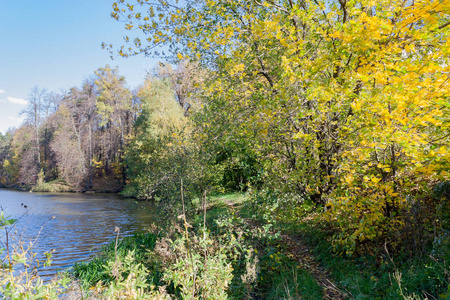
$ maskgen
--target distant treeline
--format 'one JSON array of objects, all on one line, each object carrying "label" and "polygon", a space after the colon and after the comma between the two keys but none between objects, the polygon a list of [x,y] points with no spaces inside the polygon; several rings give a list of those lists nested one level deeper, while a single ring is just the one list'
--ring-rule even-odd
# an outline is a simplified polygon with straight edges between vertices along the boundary
[{"label": "distant treeline", "polygon": [[118,74],[118,70],[107,66],[97,70],[94,75],[79,87],[74,87],[65,92],[57,93],[34,87],[28,96],[28,106],[22,113],[25,118],[24,122],[18,129],[11,129],[4,135],[0,135],[0,178],[2,186],[32,187],[40,180],[46,182],[61,178],[76,191],[92,190],[95,180],[101,178],[105,179],[120,189],[127,183],[127,166],[134,158],[127,153],[132,152],[132,145],[136,144],[139,128],[144,126],[145,115],[157,107],[147,108],[153,96],[157,94],[161,103],[159,114],[169,117],[167,126],[177,126],[188,113],[189,107],[181,91],[177,91],[175,79],[178,71],[172,71],[170,67],[160,68],[148,76],[144,84],[134,91],[129,90],[124,77]]}]

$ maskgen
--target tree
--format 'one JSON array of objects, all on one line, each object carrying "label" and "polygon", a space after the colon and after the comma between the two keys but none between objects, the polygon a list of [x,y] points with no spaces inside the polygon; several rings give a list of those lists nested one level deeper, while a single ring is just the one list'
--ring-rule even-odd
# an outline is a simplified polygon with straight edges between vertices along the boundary
[{"label": "tree", "polygon": [[35,161],[37,170],[43,170],[47,178],[52,178],[54,174],[53,174],[52,166],[54,166],[54,159],[50,150],[50,140],[51,142],[53,132],[49,123],[49,118],[57,109],[60,99],[59,95],[53,92],[49,92],[45,89],[41,89],[37,87],[33,87],[29,95],[27,108],[21,113],[25,115],[25,123],[33,128],[34,132],[33,143]]},{"label": "tree", "polygon": [[95,85],[93,80],[88,80],[83,83],[81,89],[74,87],[67,93],[63,97],[58,110],[52,118],[52,122],[57,129],[52,142],[52,150],[56,154],[58,167],[61,177],[78,189],[83,190],[88,190],[93,187],[94,167],[94,159],[100,155],[96,136],[99,122],[97,113],[96,100],[97,94],[95,90]]},{"label": "tree", "polygon": [[14,131],[9,130],[3,136],[0,132],[0,185],[7,186],[14,184],[16,179],[15,177],[16,169],[13,164],[12,155],[13,157],[12,148],[12,143],[14,135]]},{"label": "tree", "polygon": [[42,109],[42,116],[43,120],[40,131],[41,139],[40,137],[41,150],[43,159],[41,169],[44,173],[47,179],[54,179],[58,176],[54,154],[51,150],[50,144],[53,138],[54,131],[54,127],[52,123],[52,117],[57,111],[62,98],[60,94],[53,92],[46,92],[43,98]]},{"label": "tree", "polygon": [[170,64],[159,63],[157,67],[154,69],[153,76],[160,78],[166,78],[171,82],[175,95],[176,100],[180,106],[184,111],[185,116],[189,116],[189,111],[198,111],[201,106],[201,99],[196,97],[196,91],[204,81],[207,74],[203,68],[196,64],[188,61],[182,61],[176,66],[175,70]]},{"label": "tree", "polygon": [[35,184],[37,178],[36,177],[40,170],[39,171],[38,165],[36,160],[36,156],[35,133],[34,127],[28,124],[24,124],[18,129],[15,132],[12,143],[12,150],[13,154],[12,161],[9,163],[16,166],[16,172],[17,172],[15,176],[17,179],[15,183],[29,185]]},{"label": "tree", "polygon": [[[449,31],[444,29],[449,25],[447,18],[450,7],[448,1],[416,1],[411,4],[397,2],[385,7],[378,6],[373,10],[360,10],[360,14],[354,17],[356,26],[344,26],[338,31],[330,35],[336,40],[338,53],[352,52],[360,55],[351,76],[357,79],[360,87],[351,104],[353,114],[350,125],[342,133],[350,138],[343,144],[342,161],[340,167],[340,183],[334,194],[335,202],[334,213],[345,216],[339,222],[342,228],[346,227],[347,233],[340,236],[340,243],[353,246],[349,253],[357,246],[374,240],[387,242],[391,246],[395,246],[406,220],[401,216],[419,202],[429,202],[431,187],[438,182],[448,180],[449,148],[449,112],[448,51]],[[420,222],[425,222],[436,207],[429,203],[426,208],[429,213],[421,212]]]},{"label": "tree", "polygon": [[[81,135],[82,135],[80,124],[76,120],[77,117],[69,106],[71,102],[66,100],[66,103],[61,104],[56,115],[57,121],[57,127],[54,135],[54,139],[51,144],[51,150],[55,153],[59,175],[63,179],[75,189],[79,191],[84,189],[84,184],[87,178],[87,166],[85,154],[82,147]],[[74,95],[74,89],[72,89],[71,95]]]},{"label": "tree", "polygon": [[167,78],[148,77],[138,94],[140,99],[139,115],[134,125],[134,137],[130,139],[129,144],[126,149],[126,155],[125,160],[128,167],[128,176],[131,184],[127,187],[127,193],[144,199],[154,198],[156,195],[160,197],[169,197],[174,195],[170,191],[178,191],[181,174],[188,174],[188,167],[186,153],[186,139],[188,135],[186,131],[187,121],[183,115],[183,109],[176,101],[172,82]]},{"label": "tree", "polygon": [[274,189],[294,191],[320,205],[327,203],[332,206],[331,216],[343,231],[334,240],[349,253],[369,241],[380,243],[387,240],[394,247],[394,237],[403,224],[401,212],[409,209],[411,197],[424,197],[434,182],[448,180],[449,144],[448,101],[449,97],[448,64],[449,43],[448,16],[450,5],[449,1],[297,1],[164,1],[144,1],[133,3],[121,1],[113,5],[112,17],[125,21],[125,28],[143,34],[124,38],[131,46],[118,49],[118,55],[154,54],[153,50],[161,44],[167,44],[174,58],[193,60],[208,70],[208,78],[199,90],[198,97],[204,100],[204,140],[244,145],[256,153],[262,161],[268,181]]},{"label": "tree", "polygon": [[126,87],[126,82],[124,77],[118,75],[118,68],[112,70],[108,65],[104,68],[101,68],[96,71],[95,85],[98,93],[96,105],[98,114],[100,118],[100,125],[105,133],[102,136],[102,154],[106,163],[105,169],[108,171],[108,164],[118,162],[121,166],[122,183],[125,184],[126,174],[125,167],[123,164],[123,155],[122,150],[125,145],[125,138],[130,132],[132,121],[132,97],[131,93]]},{"label": "tree", "polygon": [[34,131],[34,148],[36,164],[37,164],[36,168],[40,171],[41,165],[40,137],[40,127],[44,120],[43,112],[44,100],[46,93],[46,89],[40,89],[36,86],[31,89],[28,99],[28,105],[26,109],[21,113],[25,115],[26,119],[25,122],[32,126]]},{"label": "tree", "polygon": [[94,80],[89,80],[84,82],[82,89],[82,93],[84,96],[84,100],[80,109],[80,111],[84,113],[84,118],[86,123],[87,131],[87,138],[84,144],[85,156],[88,161],[88,170],[89,176],[87,181],[86,188],[88,189],[92,188],[93,184],[94,170],[93,162],[95,154],[95,148],[97,144],[95,141],[95,132],[97,124],[96,96],[95,85]]}]

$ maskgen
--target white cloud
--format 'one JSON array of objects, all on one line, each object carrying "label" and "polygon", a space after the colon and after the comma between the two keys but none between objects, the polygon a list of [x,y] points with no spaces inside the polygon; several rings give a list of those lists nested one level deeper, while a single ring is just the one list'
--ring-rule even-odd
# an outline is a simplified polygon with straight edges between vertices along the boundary
[{"label": "white cloud", "polygon": [[5,93],[5,90],[1,89],[0,90],[0,94]]},{"label": "white cloud", "polygon": [[17,124],[19,124],[23,122],[24,120],[24,118],[22,117],[18,117],[8,116],[8,119],[13,121]]},{"label": "white cloud", "polygon": [[27,105],[28,103],[28,101],[20,98],[8,97],[7,98],[8,102],[14,104],[23,105]]}]

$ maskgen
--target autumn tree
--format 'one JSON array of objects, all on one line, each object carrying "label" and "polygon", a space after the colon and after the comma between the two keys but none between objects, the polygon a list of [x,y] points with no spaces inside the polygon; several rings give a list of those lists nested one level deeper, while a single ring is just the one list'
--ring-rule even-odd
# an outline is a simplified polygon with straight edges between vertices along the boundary
[{"label": "autumn tree", "polygon": [[132,124],[132,93],[127,89],[125,78],[118,74],[118,69],[111,69],[108,65],[104,68],[101,68],[96,71],[95,84],[98,95],[96,101],[97,113],[100,119],[100,125],[104,134],[101,134],[102,160],[106,163],[105,170],[108,171],[111,164],[115,164],[119,171],[122,177],[122,183],[125,184],[126,172],[123,162],[123,154],[122,150],[125,145],[125,138],[130,132]]},{"label": "autumn tree", "polygon": [[[436,203],[432,203],[430,190],[436,183],[449,179],[449,107],[448,57],[449,45],[448,16],[450,5],[449,1],[416,1],[412,3],[395,2],[354,9],[356,13],[349,13],[355,20],[352,25],[345,24],[330,36],[336,43],[338,53],[354,53],[359,55],[351,75],[358,83],[357,95],[351,103],[352,115],[351,120],[341,134],[349,138],[342,142],[342,161],[339,167],[339,184],[334,193],[334,213],[344,216],[339,222],[342,228],[346,228],[346,232],[337,239],[350,253],[359,245],[372,241],[382,241],[394,247],[402,238],[402,229],[407,221],[402,215],[407,215],[416,207],[424,207],[420,217],[414,223],[432,222]],[[426,227],[415,234],[423,234]]]},{"label": "autumn tree", "polygon": [[88,176],[86,183],[86,188],[90,189],[93,185],[94,173],[94,158],[97,153],[96,149],[98,144],[96,141],[96,132],[98,128],[98,120],[96,105],[96,100],[97,92],[96,92],[94,80],[88,80],[83,83],[82,89],[83,99],[85,101],[81,101],[79,109],[83,115],[85,122],[86,131],[85,136],[84,146],[85,156],[87,160]]},{"label": "autumn tree", "polygon": [[201,99],[197,97],[197,90],[205,80],[207,74],[206,70],[199,65],[195,63],[185,60],[178,63],[175,68],[170,64],[160,62],[157,67],[154,68],[152,75],[158,78],[163,78],[167,79],[171,82],[172,88],[174,91],[176,100],[180,106],[184,111],[185,116],[188,116],[190,111],[195,111],[199,110],[202,104]]},{"label": "autumn tree", "polygon": [[[87,165],[84,150],[82,147],[82,127],[77,119],[78,116],[71,106],[71,99],[66,99],[66,101],[60,105],[55,117],[57,126],[51,146],[52,151],[55,153],[59,175],[63,179],[76,190],[83,190],[85,181],[87,178]],[[76,97],[76,89],[74,87],[68,97]]]},{"label": "autumn tree", "polygon": [[54,92],[46,92],[43,98],[42,109],[42,115],[43,121],[40,130],[41,139],[40,137],[42,164],[41,168],[45,174],[45,178],[48,180],[55,179],[58,175],[54,154],[51,150],[50,145],[53,139],[54,131],[54,126],[52,118],[55,114],[58,109],[59,105],[62,100],[61,94]]},{"label": "autumn tree", "polygon": [[[184,5],[164,2],[152,7],[165,12],[163,21],[158,22],[151,13],[142,19],[139,8],[127,6],[124,10],[132,13],[127,15],[117,6],[113,6],[115,18],[137,16],[128,23],[126,28],[142,27],[149,36],[147,41],[154,42],[127,53],[123,48],[118,53],[124,56],[141,52],[148,54],[150,48],[161,42],[170,44],[177,57],[198,60],[200,64],[210,70],[209,79],[200,92],[205,100],[205,141],[212,140],[233,145],[225,148],[249,149],[250,157],[258,157],[264,161],[267,179],[276,187],[282,186],[286,190],[295,190],[319,204],[326,201],[325,197],[335,185],[332,175],[337,165],[333,160],[339,151],[335,138],[336,124],[330,126],[331,122],[346,121],[341,116],[347,115],[349,105],[331,102],[338,111],[333,113],[333,108],[319,110],[317,100],[307,100],[307,91],[312,90],[314,82],[306,78],[292,82],[285,80],[286,70],[282,65],[297,57],[296,52],[304,51],[306,55],[302,58],[306,64],[316,60],[323,65],[318,67],[314,76],[324,84],[328,84],[334,72],[330,57],[318,57],[318,51],[331,48],[323,43],[311,41],[324,39],[316,32],[317,22],[303,23],[303,29],[297,17],[291,15],[296,10],[312,20],[316,17],[322,22],[322,14],[309,15],[309,8],[313,13],[316,3],[307,8],[288,3],[277,5],[266,3],[239,1],[229,2],[188,2]],[[304,139],[294,139],[304,134]],[[322,118],[314,118],[320,112]],[[208,126],[208,123],[222,126]],[[139,5],[146,6],[145,1]]]},{"label": "autumn tree", "polygon": [[75,187],[82,190],[88,190],[93,187],[94,175],[94,161],[99,159],[100,153],[100,144],[97,140],[101,133],[98,126],[100,122],[96,107],[97,97],[96,87],[93,80],[86,80],[83,84],[81,88],[74,87],[67,93],[61,96],[62,100],[60,103],[58,111],[52,116],[52,122],[56,127],[56,131],[52,143],[52,150],[56,154],[57,158],[58,169],[62,178]]},{"label": "autumn tree", "polygon": [[186,139],[186,129],[187,121],[183,115],[183,109],[175,99],[175,92],[170,78],[160,78],[149,76],[140,90],[138,94],[140,101],[138,110],[139,114],[134,126],[133,138],[131,138],[126,149],[126,162],[128,166],[128,176],[131,184],[127,187],[127,194],[136,196],[145,199],[154,198],[157,194],[158,197],[171,196],[170,190],[178,190],[181,173],[187,174]]},{"label": "autumn tree", "polygon": [[13,160],[12,143],[14,135],[14,131],[8,130],[3,136],[0,132],[0,185],[7,186],[14,184],[16,179],[15,176],[15,169],[13,164]]},{"label": "autumn tree", "polygon": [[143,1],[114,3],[112,17],[125,22],[125,28],[142,34],[124,37],[129,46],[120,48],[117,55],[154,54],[154,48],[162,44],[168,45],[174,58],[194,60],[208,70],[208,79],[199,91],[204,104],[204,139],[221,143],[233,141],[252,150],[262,161],[268,182],[275,189],[294,191],[317,204],[327,203],[332,206],[331,212],[342,232],[334,239],[348,254],[367,241],[379,242],[386,241],[395,247],[393,237],[405,221],[400,215],[412,205],[411,199],[427,194],[433,183],[448,179],[448,97],[449,1],[443,1],[238,1],[207,1]]},{"label": "autumn tree", "polygon": [[40,170],[39,170],[36,158],[35,131],[33,125],[25,124],[16,130],[11,144],[12,152],[12,161],[10,162],[14,167],[16,175],[15,184],[33,185],[36,181],[36,177]]},{"label": "autumn tree", "polygon": [[[41,170],[45,173],[47,178],[53,178],[55,175],[55,165],[54,158],[50,150],[50,144],[52,137],[52,127],[49,121],[50,116],[56,112],[60,99],[58,94],[53,92],[49,92],[45,89],[41,89],[37,87],[33,87],[28,98],[28,104],[26,109],[22,113],[25,117],[25,124],[32,127],[34,132],[33,142],[34,156],[36,166],[31,169]],[[37,175],[37,173],[32,173],[33,177]],[[31,156],[28,162],[31,163]]]}]

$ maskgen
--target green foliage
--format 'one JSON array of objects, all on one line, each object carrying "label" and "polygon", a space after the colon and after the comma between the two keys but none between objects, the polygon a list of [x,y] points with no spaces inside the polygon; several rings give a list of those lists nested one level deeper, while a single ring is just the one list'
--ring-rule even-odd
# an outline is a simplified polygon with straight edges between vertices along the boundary
[{"label": "green foliage", "polygon": [[[213,241],[207,238],[192,237],[192,241],[187,242],[181,237],[168,245],[165,239],[157,241],[157,236],[153,234],[141,234],[121,240],[117,245],[113,242],[102,249],[101,255],[86,263],[75,264],[72,274],[83,282],[85,288],[96,286],[97,295],[109,296],[139,298],[146,294],[161,296],[161,290],[165,290],[166,282],[171,284],[172,288],[184,298],[197,299],[200,294],[203,299],[226,299],[227,295],[225,291],[231,279],[231,273],[232,269],[221,249],[211,248]],[[154,295],[152,291],[160,285],[159,292]],[[176,258],[171,257],[176,254]]]},{"label": "green foliage", "polygon": [[9,131],[4,135],[0,133],[0,186],[8,186],[12,185],[15,181],[15,174],[17,170],[14,165],[14,161],[12,159],[13,153],[11,148],[12,146],[13,134]]},{"label": "green foliage", "polygon": [[433,190],[433,197],[437,202],[436,209],[437,207],[437,216],[440,223],[442,229],[446,231],[450,231],[450,182],[449,181],[445,182],[442,182],[436,185]]},{"label": "green foliage", "polygon": [[123,193],[143,199],[148,199],[156,197],[164,198],[171,197],[175,194],[179,195],[179,179],[181,174],[188,174],[189,158],[188,132],[182,110],[175,100],[171,82],[166,79],[148,78],[140,93],[140,111],[134,127],[134,138],[130,139],[129,145],[126,150],[125,161],[128,167],[128,177],[130,182]]},{"label": "green foliage", "polygon": [[[323,1],[283,2],[263,1],[257,2],[237,0],[224,2],[206,0],[202,1],[184,1],[174,6],[165,1],[156,1],[148,11],[146,1],[114,2],[112,16],[126,23],[125,29],[144,36],[130,37],[134,43],[128,48],[120,48],[118,55],[149,54],[153,47],[163,44],[168,45],[175,59],[189,59],[204,67],[208,75],[195,95],[202,101],[203,107],[194,118],[201,130],[199,139],[213,158],[222,149],[231,150],[232,156],[223,172],[233,188],[254,174],[244,175],[239,147],[256,159],[263,172],[260,177],[271,190],[294,193],[318,206],[331,205],[328,211],[329,221],[340,229],[334,237],[335,249],[351,255],[382,248],[386,241],[392,249],[400,252],[404,244],[414,244],[410,239],[411,220],[434,210],[433,204],[427,202],[433,182],[448,180],[449,151],[447,146],[449,142],[448,71],[448,12],[450,8],[447,1]],[[418,215],[413,211],[419,202],[428,204]],[[430,217],[422,226],[427,230],[432,226]]]},{"label": "green foliage", "polygon": [[447,289],[448,281],[448,261],[438,260],[432,256],[412,258],[406,255],[391,256],[388,252],[349,258],[342,255],[336,255],[333,251],[332,243],[333,229],[325,222],[302,222],[298,225],[291,226],[289,231],[302,234],[313,250],[315,255],[321,263],[331,274],[340,288],[350,294],[352,298],[369,299],[408,299],[405,297],[416,295],[424,295],[436,297]]},{"label": "green foliage", "polygon": [[137,234],[120,240],[113,241],[102,249],[98,256],[86,263],[77,263],[72,269],[71,274],[81,281],[83,288],[94,297],[113,299],[171,299],[162,286],[162,269],[158,261],[153,255],[153,250],[155,247],[158,236],[156,234],[148,233],[146,234]]},{"label": "green foliage", "polygon": [[124,116],[125,113],[131,109],[131,93],[126,87],[126,82],[123,76],[118,75],[118,68],[112,69],[107,64],[104,68],[100,68],[95,72],[96,76],[95,84],[98,86],[99,92],[96,103],[97,111],[101,119],[100,124],[102,126],[109,124],[117,127],[118,131],[123,131],[126,127],[126,122]]},{"label": "green foliage", "polygon": [[[240,206],[233,206],[233,212],[223,211],[219,205],[208,211],[207,223],[211,231],[211,236],[214,236],[226,251],[228,258],[232,263],[234,276],[229,291],[229,295],[238,299],[256,298],[261,297],[265,299],[295,299],[299,298],[314,299],[319,299],[323,293],[310,273],[300,267],[288,254],[284,253],[280,232],[274,230],[274,226],[257,219],[250,221],[260,224],[257,226],[251,225],[240,215],[255,212],[252,200],[247,198]],[[223,198],[228,199],[232,198],[224,194]],[[239,215],[234,209],[240,209]],[[225,202],[231,203],[231,199]],[[216,211],[221,212],[217,216]]]},{"label": "green foliage", "polygon": [[221,165],[223,166],[222,177],[219,184],[225,189],[229,191],[246,191],[251,186],[257,186],[261,184],[260,179],[261,176],[260,167],[255,157],[247,153],[239,146],[232,146],[232,150],[221,150],[217,155],[215,164]]},{"label": "green foliage", "polygon": [[37,182],[38,186],[40,184],[44,184],[45,182],[45,176],[44,171],[45,170],[41,169],[38,174]]},{"label": "green foliage", "polygon": [[18,219],[10,219],[12,218],[5,217],[3,209],[0,213],[0,230],[4,229],[6,226],[10,226],[14,224],[17,220]]},{"label": "green foliage", "polygon": [[148,285],[147,280],[149,273],[145,266],[136,260],[135,254],[133,250],[130,250],[125,257],[116,257],[116,259],[112,261],[108,261],[108,265],[106,267],[114,279],[110,281],[105,285],[103,282],[99,282],[96,287],[96,292],[104,297],[119,299],[154,299],[152,288],[153,287]]},{"label": "green foliage", "polygon": [[182,299],[228,299],[227,290],[233,277],[232,273],[233,269],[222,247],[218,245],[206,235],[202,237],[192,237],[194,243],[184,239],[183,238],[175,241],[176,246],[174,248],[178,253],[175,263],[168,267],[165,272],[164,279],[169,282],[173,283],[175,288],[179,288]]},{"label": "green foliage", "polygon": [[[113,241],[101,249],[100,254],[89,261],[75,264],[71,272],[75,277],[81,280],[85,288],[96,285],[99,282],[105,285],[115,282],[118,272],[115,277],[112,271],[116,265],[117,261],[127,261],[128,268],[139,268],[138,263],[145,263],[145,271],[150,273],[143,281],[149,286],[158,284],[161,276],[161,271],[156,263],[154,265],[150,259],[150,253],[154,248],[158,236],[151,233],[145,234],[134,234],[133,236],[124,238],[117,244]],[[122,279],[128,276],[129,272],[127,268],[121,273]],[[137,264],[130,265],[133,260]]]}]

